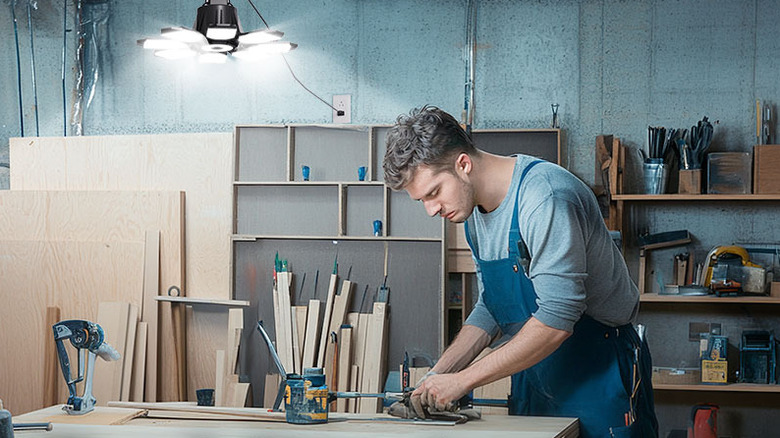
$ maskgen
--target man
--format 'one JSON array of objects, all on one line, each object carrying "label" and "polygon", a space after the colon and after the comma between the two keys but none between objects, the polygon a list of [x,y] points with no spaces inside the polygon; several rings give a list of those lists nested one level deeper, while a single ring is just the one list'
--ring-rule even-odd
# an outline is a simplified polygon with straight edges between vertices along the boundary
[{"label": "man", "polygon": [[[502,157],[475,148],[469,136],[452,116],[435,107],[424,107],[399,118],[387,135],[387,149],[384,160],[385,183],[394,190],[406,190],[412,199],[421,201],[430,216],[438,215],[455,223],[466,222],[466,233],[476,265],[480,288],[479,300],[456,338],[413,394],[423,406],[443,410],[474,388],[511,375],[510,414],[579,417],[582,437],[621,436],[658,436],[651,384],[651,360],[648,348],[631,325],[638,313],[639,296],[620,252],[609,236],[595,198],[589,188],[572,174],[557,165],[524,155]],[[468,365],[500,332],[509,340],[476,363]]]}]

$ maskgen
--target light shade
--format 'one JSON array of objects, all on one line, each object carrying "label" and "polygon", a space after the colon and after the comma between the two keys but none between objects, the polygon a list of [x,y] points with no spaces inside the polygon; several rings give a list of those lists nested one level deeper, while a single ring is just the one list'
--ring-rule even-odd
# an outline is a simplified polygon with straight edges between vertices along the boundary
[{"label": "light shade", "polygon": [[[297,44],[278,41],[284,36],[283,32],[269,29],[257,30],[243,33],[236,10],[229,0],[207,0],[204,4],[198,8],[194,29],[178,26],[168,27],[161,30],[161,38],[149,38],[138,40],[137,43],[147,49],[154,50],[156,56],[168,59],[180,59],[198,55],[199,62],[210,63],[223,63],[226,58],[225,54],[230,53],[238,58],[256,60],[271,54],[285,53],[296,48]],[[203,55],[219,55],[217,56],[201,56]]]}]

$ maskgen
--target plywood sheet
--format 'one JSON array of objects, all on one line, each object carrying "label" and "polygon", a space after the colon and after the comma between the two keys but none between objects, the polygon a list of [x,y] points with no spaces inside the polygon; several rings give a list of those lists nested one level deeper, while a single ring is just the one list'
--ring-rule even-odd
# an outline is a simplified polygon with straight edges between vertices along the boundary
[{"label": "plywood sheet", "polygon": [[183,134],[28,138],[14,138],[10,140],[11,190],[100,190],[185,191],[187,196],[186,215],[186,279],[182,289],[189,297],[230,299],[230,237],[232,230],[232,135],[228,133],[208,133],[204,134]]},{"label": "plywood sheet", "polygon": [[[96,321],[99,301],[124,301],[139,305],[141,300],[144,244],[140,242],[86,242],[0,241],[0,294],[3,298],[0,313],[4,333],[0,358],[0,390],[7,408],[15,415],[43,407],[43,393],[44,345],[52,329],[46,325],[44,309],[49,306],[60,307],[62,319],[83,319]],[[67,394],[67,390],[60,387],[59,394]],[[60,373],[59,383],[64,386],[64,380]]]},{"label": "plywood sheet", "polygon": [[0,196],[0,240],[45,241],[144,241],[146,230],[160,230],[161,287],[164,292],[171,286],[182,287],[184,276],[184,238],[182,224],[184,217],[184,193],[180,191],[161,192],[150,191],[1,191]]}]

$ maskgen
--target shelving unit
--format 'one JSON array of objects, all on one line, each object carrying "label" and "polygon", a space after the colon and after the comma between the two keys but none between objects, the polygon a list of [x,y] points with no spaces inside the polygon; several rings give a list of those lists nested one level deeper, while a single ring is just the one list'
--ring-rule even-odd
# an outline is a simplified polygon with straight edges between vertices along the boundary
[{"label": "shelving unit", "polygon": [[[710,194],[689,195],[671,194],[656,195],[634,194],[618,194],[613,196],[623,237],[625,257],[633,276],[637,279],[639,254],[637,236],[642,230],[652,233],[688,229],[693,239],[688,245],[652,251],[648,266],[647,293],[640,295],[641,307],[638,322],[646,326],[654,366],[698,366],[698,343],[689,340],[689,323],[721,323],[723,334],[729,337],[729,381],[734,381],[735,373],[739,368],[739,345],[742,331],[746,329],[777,330],[780,326],[779,297],[759,296],[719,297],[709,296],[658,295],[659,284],[672,279],[672,260],[675,253],[688,252],[693,255],[694,263],[702,263],[708,251],[718,245],[757,243],[776,244],[780,241],[780,233],[775,225],[780,202],[780,195]],[[680,407],[706,402],[719,404],[724,418],[738,418],[745,422],[760,422],[764,412],[780,408],[780,384],[763,384],[732,383],[725,385],[693,384],[654,384],[657,414],[668,423],[680,423]]]},{"label": "shelving unit", "polygon": [[[290,263],[294,278],[292,305],[302,305],[316,297],[324,302],[329,276],[337,255],[340,280],[348,278],[357,285],[349,312],[370,312],[376,290],[383,280],[385,250],[389,254],[387,284],[389,288],[389,338],[386,370],[396,370],[406,351],[411,356],[438,357],[444,345],[445,232],[441,218],[431,218],[407,194],[389,191],[382,180],[381,164],[388,126],[314,125],[264,125],[260,126],[237,126],[234,133],[235,153],[233,254],[234,296],[251,302],[246,312],[240,364],[252,383],[255,400],[262,400],[266,372],[270,365],[267,348],[257,340],[253,328],[259,320],[273,320],[271,293],[273,261],[276,253]],[[376,219],[382,222],[381,234],[375,237],[373,224]],[[304,165],[310,168],[309,180],[304,182],[301,169]],[[365,181],[358,181],[358,167],[366,167]],[[271,337],[275,338],[273,324],[267,324]]]},{"label": "shelving unit", "polygon": [[741,383],[733,383],[735,384],[718,385],[696,384],[679,385],[677,384],[654,384],[654,390],[663,391],[691,391],[695,392],[699,391],[704,392],[738,392],[761,393],[780,393],[780,385],[753,384]]}]

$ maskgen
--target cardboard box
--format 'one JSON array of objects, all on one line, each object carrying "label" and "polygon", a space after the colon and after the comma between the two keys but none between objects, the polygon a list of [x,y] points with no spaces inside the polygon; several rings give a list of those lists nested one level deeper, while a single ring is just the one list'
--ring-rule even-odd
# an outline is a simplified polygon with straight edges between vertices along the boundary
[{"label": "cardboard box", "polygon": [[701,383],[710,383],[725,384],[727,383],[728,369],[728,362],[725,360],[709,360],[703,359],[701,362]]},{"label": "cardboard box", "polygon": [[780,282],[772,282],[770,286],[770,295],[771,297],[780,298]]},{"label": "cardboard box", "polygon": [[653,367],[652,380],[653,385],[662,384],[697,384],[701,383],[701,372],[700,368],[683,368],[661,367]]},{"label": "cardboard box", "polygon": [[754,147],[753,180],[753,192],[757,194],[780,194],[780,145],[759,145]]}]

